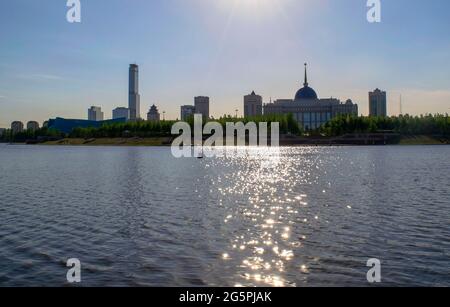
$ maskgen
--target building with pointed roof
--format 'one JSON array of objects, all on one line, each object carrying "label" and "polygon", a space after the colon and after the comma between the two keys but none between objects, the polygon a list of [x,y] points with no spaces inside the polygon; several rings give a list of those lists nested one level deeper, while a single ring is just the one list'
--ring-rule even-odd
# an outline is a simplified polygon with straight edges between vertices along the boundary
[{"label": "building with pointed roof", "polygon": [[160,114],[157,107],[154,105],[152,105],[152,106],[147,114],[147,119],[148,121],[152,121],[159,122],[160,120]]},{"label": "building with pointed roof", "polygon": [[296,92],[294,99],[279,99],[264,105],[264,114],[292,114],[301,127],[306,131],[317,129],[335,117],[342,115],[358,115],[358,105],[353,103],[349,98],[346,102],[341,102],[339,99],[331,98],[320,99],[315,90],[308,84],[307,65],[305,62],[305,71],[303,87]]}]

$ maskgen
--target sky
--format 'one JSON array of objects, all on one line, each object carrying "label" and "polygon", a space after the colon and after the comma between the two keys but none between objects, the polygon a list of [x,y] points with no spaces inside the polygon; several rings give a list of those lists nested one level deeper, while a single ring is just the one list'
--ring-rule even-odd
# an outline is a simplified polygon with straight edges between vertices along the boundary
[{"label": "sky", "polygon": [[320,98],[336,97],[343,100],[350,98],[359,105],[360,113],[366,115],[368,111],[368,91],[378,88],[388,91],[388,110],[391,115],[398,115],[401,95],[403,102],[403,112],[411,114],[447,113],[450,109],[450,0],[382,0],[382,23],[368,24],[366,0],[81,0],[81,23],[68,23],[66,19],[66,0],[1,0],[0,5],[0,127],[8,127],[13,120],[42,122],[53,117],[87,118],[87,109],[93,105],[102,107],[106,118],[111,118],[112,108],[128,105],[128,65],[136,62],[140,67],[141,112],[143,117],[152,104],[156,104],[161,112],[166,111],[166,118],[175,119],[180,117],[180,105],[193,104],[194,96],[206,95],[211,98],[211,114],[216,117],[243,111],[243,96],[254,90],[268,102],[272,99],[292,99],[303,82],[303,64],[308,61],[310,86],[316,90]]}]

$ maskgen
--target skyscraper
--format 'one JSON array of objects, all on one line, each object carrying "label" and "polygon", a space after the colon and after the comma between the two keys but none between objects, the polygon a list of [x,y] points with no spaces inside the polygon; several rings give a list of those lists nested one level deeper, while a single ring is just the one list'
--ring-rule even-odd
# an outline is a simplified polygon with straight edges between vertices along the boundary
[{"label": "skyscraper", "polygon": [[263,103],[262,97],[260,95],[256,95],[254,91],[249,95],[244,96],[244,116],[247,117],[256,116],[260,116],[262,115]]},{"label": "skyscraper", "polygon": [[209,105],[210,101],[209,97],[201,96],[197,96],[199,97],[195,97],[195,112],[196,114],[200,114],[202,115],[204,119],[209,119]]},{"label": "skyscraper", "polygon": [[134,64],[131,64],[129,70],[129,102],[130,120],[135,121],[140,119],[140,106],[139,83],[139,69],[138,65]]},{"label": "skyscraper", "polygon": [[93,121],[103,121],[104,117],[104,115],[102,111],[101,112],[101,107],[92,106],[88,111],[88,120]]},{"label": "skyscraper", "polygon": [[369,116],[374,117],[386,117],[387,115],[387,95],[385,91],[381,91],[381,90],[377,88],[373,92],[369,92]]}]

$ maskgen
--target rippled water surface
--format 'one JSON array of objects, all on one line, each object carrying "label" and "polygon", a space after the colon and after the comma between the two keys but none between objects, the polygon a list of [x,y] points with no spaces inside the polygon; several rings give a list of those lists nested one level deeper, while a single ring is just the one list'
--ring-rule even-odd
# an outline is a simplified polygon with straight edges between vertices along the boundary
[{"label": "rippled water surface", "polygon": [[0,145],[0,286],[66,286],[66,259],[79,258],[82,264],[82,286],[366,286],[367,260],[375,257],[382,261],[382,285],[417,286],[450,286],[450,147],[318,147],[281,149],[279,161],[270,153],[259,151],[257,155],[198,159],[173,159],[169,148],[107,147],[44,147]]}]

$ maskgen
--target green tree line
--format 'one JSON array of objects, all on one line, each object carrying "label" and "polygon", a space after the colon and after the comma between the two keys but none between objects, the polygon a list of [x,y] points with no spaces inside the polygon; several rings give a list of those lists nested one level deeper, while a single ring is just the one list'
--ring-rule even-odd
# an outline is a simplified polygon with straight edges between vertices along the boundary
[{"label": "green tree line", "polygon": [[384,131],[391,131],[403,135],[438,135],[446,137],[450,137],[450,118],[447,114],[443,115],[438,114],[434,115],[428,115],[416,116],[404,115],[396,117],[368,117],[346,116],[342,116],[334,118],[319,129],[320,132],[328,136],[338,136],[350,133],[374,133]]},{"label": "green tree line", "polygon": [[[104,125],[99,128],[76,128],[70,133],[69,137],[74,138],[106,138],[129,137],[158,137],[171,136],[171,128],[177,121],[161,121],[157,122],[147,121],[139,121],[137,122],[131,122],[110,124]],[[252,122],[258,123],[263,122],[267,122],[269,125],[273,122],[280,122],[280,133],[286,134],[289,133],[297,135],[302,134],[298,124],[295,120],[292,115],[266,115],[262,116],[245,118],[237,118],[229,116],[225,116],[213,121],[220,123],[223,127],[225,132],[226,122],[241,122],[245,123]],[[186,121],[190,126],[193,132],[194,122],[193,116]],[[204,125],[209,121],[204,121]]]},{"label": "green tree line", "polygon": [[25,130],[21,132],[15,133],[10,129],[5,130],[5,131],[0,137],[0,142],[25,142],[29,140],[47,139],[51,138],[55,138],[55,139],[63,137],[63,134],[56,130],[52,129],[48,129],[47,127],[45,127],[35,130]]},{"label": "green tree line", "polygon": [[74,138],[107,138],[130,137],[158,137],[169,136],[171,133],[171,128],[175,121],[161,121],[157,122],[153,121],[138,121],[136,122],[117,123],[111,124],[106,124],[99,128],[76,128],[70,133],[69,137]]},{"label": "green tree line", "polygon": [[[280,134],[288,134],[301,135],[302,131],[298,123],[294,118],[293,114],[277,115],[265,115],[242,118],[234,117],[230,115],[225,115],[218,119],[214,119],[210,120],[221,124],[225,133],[226,123],[234,123],[241,122],[245,124],[252,122],[256,123],[257,125],[260,123],[268,123],[268,128],[270,132],[271,123],[279,123],[280,127]],[[186,121],[190,124],[191,128],[193,127],[194,123],[193,116]]]},{"label": "green tree line", "polygon": [[[443,115],[437,114],[435,115],[412,116],[408,115],[396,117],[372,117],[340,116],[333,119],[314,132],[313,134],[321,134],[327,136],[338,136],[350,133],[374,133],[384,131],[392,131],[404,135],[437,135],[450,138],[450,119],[448,114]],[[0,138],[0,141],[7,142],[24,142],[28,140],[35,140],[49,138],[60,138],[64,137],[77,138],[106,138],[129,137],[158,137],[171,136],[171,128],[177,121],[162,121],[158,122],[144,121],[107,124],[99,128],[76,128],[69,135],[65,135],[55,130],[49,129],[44,127],[35,131],[29,130],[14,134],[11,130],[6,130]],[[252,122],[258,123],[266,121],[269,125],[274,122],[280,123],[280,133],[285,134],[302,135],[303,131],[292,115],[287,115],[266,115],[254,117],[242,118],[238,118],[230,116],[224,116],[216,120],[212,120],[220,123],[225,128],[227,122],[241,122],[245,123]],[[186,121],[193,127],[194,122],[192,117]]]}]

